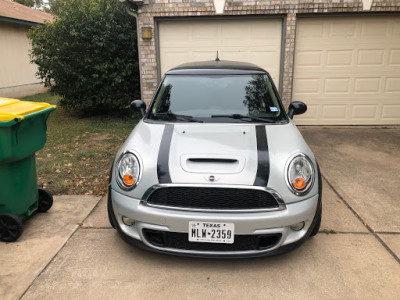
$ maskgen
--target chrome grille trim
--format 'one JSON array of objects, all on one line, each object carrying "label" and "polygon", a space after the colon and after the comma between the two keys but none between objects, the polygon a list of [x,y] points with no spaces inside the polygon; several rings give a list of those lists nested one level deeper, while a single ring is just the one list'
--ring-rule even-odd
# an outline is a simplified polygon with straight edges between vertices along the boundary
[{"label": "chrome grille trim", "polygon": [[[286,209],[286,205],[283,200],[281,196],[275,190],[265,187],[242,185],[235,185],[193,184],[157,184],[149,188],[144,194],[141,200],[141,204],[151,207],[165,209],[185,211],[206,212],[226,212],[230,213],[261,212],[278,211]],[[273,196],[278,203],[278,207],[270,208],[263,208],[241,209],[210,209],[186,207],[180,207],[161,205],[157,205],[149,203],[147,201],[152,193],[156,190],[163,188],[167,188],[169,187],[180,187],[203,188],[215,188],[236,189],[240,189],[257,190],[261,191],[266,192]]]}]

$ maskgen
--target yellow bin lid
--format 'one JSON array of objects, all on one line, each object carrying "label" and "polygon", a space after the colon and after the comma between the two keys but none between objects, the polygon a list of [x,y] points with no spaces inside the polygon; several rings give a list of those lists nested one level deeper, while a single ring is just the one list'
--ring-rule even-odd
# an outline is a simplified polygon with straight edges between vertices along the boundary
[{"label": "yellow bin lid", "polygon": [[17,118],[23,120],[25,116],[45,109],[51,107],[55,108],[56,106],[47,103],[43,103],[23,101],[17,100],[18,99],[2,98],[0,96],[0,122],[5,122],[13,120]]}]

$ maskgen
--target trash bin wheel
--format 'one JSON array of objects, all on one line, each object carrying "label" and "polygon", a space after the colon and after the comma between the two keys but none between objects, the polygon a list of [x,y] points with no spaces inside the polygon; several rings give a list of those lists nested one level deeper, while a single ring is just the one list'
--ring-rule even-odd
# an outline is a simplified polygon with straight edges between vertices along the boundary
[{"label": "trash bin wheel", "polygon": [[12,214],[6,213],[2,214],[0,214],[0,241],[5,242],[15,242],[21,235],[23,231],[23,227],[22,223],[18,217]]},{"label": "trash bin wheel", "polygon": [[50,192],[45,189],[41,188],[38,189],[39,196],[39,200],[38,207],[37,211],[42,213],[45,212],[46,212],[52,207],[53,203],[53,197]]}]

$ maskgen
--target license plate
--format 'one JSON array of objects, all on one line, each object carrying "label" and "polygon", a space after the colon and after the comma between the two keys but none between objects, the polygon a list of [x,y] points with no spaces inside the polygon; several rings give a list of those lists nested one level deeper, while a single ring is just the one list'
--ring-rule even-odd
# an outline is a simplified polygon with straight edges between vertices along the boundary
[{"label": "license plate", "polygon": [[234,244],[234,223],[227,223],[205,222],[199,222],[189,221],[189,230],[188,237],[190,242],[198,242],[219,243]]}]

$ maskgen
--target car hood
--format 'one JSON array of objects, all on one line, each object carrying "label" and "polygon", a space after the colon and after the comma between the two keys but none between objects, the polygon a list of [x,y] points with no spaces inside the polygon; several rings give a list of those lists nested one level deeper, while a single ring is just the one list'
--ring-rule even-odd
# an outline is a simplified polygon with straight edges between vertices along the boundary
[{"label": "car hood", "polygon": [[207,183],[212,182],[224,184],[240,184],[251,185],[254,181],[254,177],[257,171],[257,154],[256,137],[251,127],[244,125],[237,125],[233,126],[216,124],[206,124],[202,126],[195,126],[175,125],[170,145],[169,159],[171,180],[174,182],[191,183]]},{"label": "car hood", "polygon": [[[265,186],[278,192],[286,202],[298,201],[316,194],[317,190],[315,186],[307,196],[300,197],[292,194],[286,185],[285,170],[288,160],[294,155],[301,152],[309,156],[317,169],[315,158],[299,132],[293,122],[286,124],[250,124],[188,123],[160,124],[148,123],[140,121],[118,153],[117,157],[124,152],[130,151],[138,155],[142,168],[142,177],[136,188],[129,192],[121,192],[136,198],[142,199],[145,192],[154,185],[161,184],[193,184]],[[111,187],[118,189],[117,185],[113,182]]]}]

